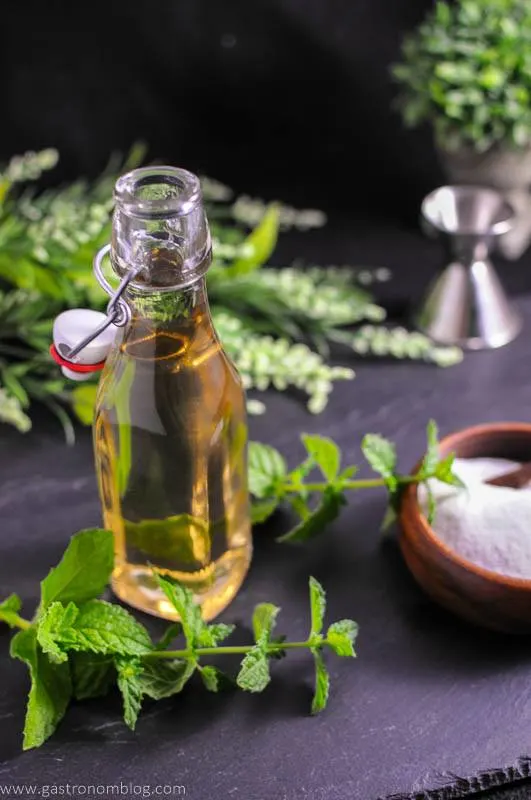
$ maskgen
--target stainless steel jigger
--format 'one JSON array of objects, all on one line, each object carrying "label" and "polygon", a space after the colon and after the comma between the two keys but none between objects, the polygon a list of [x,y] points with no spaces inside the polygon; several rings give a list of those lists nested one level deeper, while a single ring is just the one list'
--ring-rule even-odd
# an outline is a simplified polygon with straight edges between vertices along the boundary
[{"label": "stainless steel jigger", "polygon": [[442,235],[449,257],[449,263],[431,286],[415,319],[416,326],[439,343],[456,344],[468,349],[480,349],[500,347],[512,341],[521,330],[521,320],[508,299],[488,256],[497,237],[510,230],[514,217],[514,211],[501,194],[489,188],[468,186],[445,186],[436,190],[426,197],[422,204],[422,217],[427,230]]}]

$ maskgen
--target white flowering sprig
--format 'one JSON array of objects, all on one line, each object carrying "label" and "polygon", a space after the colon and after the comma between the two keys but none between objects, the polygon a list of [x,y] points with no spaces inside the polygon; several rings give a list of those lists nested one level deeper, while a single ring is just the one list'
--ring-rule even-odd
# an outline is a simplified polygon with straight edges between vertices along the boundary
[{"label": "white flowering sprig", "polygon": [[[234,195],[230,188],[209,178],[203,180],[203,193],[212,231],[214,260],[208,276],[209,295],[217,327],[224,344],[241,371],[246,388],[283,390],[294,388],[308,394],[308,409],[316,414],[325,407],[335,382],[354,378],[353,370],[328,364],[330,344],[340,344],[361,355],[419,359],[446,366],[462,358],[459,350],[435,346],[423,335],[385,327],[385,310],[375,302],[368,288],[390,279],[387,268],[355,268],[294,265],[275,270],[261,268],[270,261],[279,231],[291,227],[302,231],[325,224],[324,213],[312,210],[299,211],[279,203],[267,206],[260,200]],[[92,265],[93,253],[109,240],[112,190],[117,175],[141,163],[143,150],[136,148],[125,163],[115,160],[101,177],[92,183],[81,181],[59,189],[40,192],[24,185],[55,165],[58,152],[50,150],[14,157],[0,173],[0,391],[0,417],[26,430],[34,400],[46,404],[59,416],[70,439],[74,433],[64,405],[85,422],[91,422],[95,386],[85,384],[74,389],[60,376],[48,353],[54,317],[63,309],[87,305],[103,308],[108,299],[93,280]],[[254,396],[247,401],[251,411],[264,411],[264,404]]]},{"label": "white flowering sprig", "polygon": [[363,325],[355,331],[335,331],[330,334],[331,340],[351,348],[357,355],[384,358],[419,360],[433,363],[441,367],[449,367],[461,362],[463,358],[463,351],[458,347],[445,346],[435,344],[430,338],[419,332],[409,331],[402,327],[393,327],[387,328],[383,326]]},{"label": "white flowering sprig", "polygon": [[264,391],[271,387],[283,392],[291,386],[306,393],[309,398],[307,406],[310,413],[319,414],[326,405],[335,381],[354,379],[354,371],[348,368],[328,365],[321,356],[302,343],[293,344],[287,338],[275,338],[258,334],[248,327],[237,317],[225,311],[219,311],[214,314],[215,327],[227,351],[235,362],[247,390],[254,389]]}]

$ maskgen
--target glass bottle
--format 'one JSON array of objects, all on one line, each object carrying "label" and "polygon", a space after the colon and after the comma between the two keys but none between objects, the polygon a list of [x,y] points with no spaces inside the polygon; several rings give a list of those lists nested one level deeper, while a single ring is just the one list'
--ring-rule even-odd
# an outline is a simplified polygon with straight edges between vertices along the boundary
[{"label": "glass bottle", "polygon": [[222,347],[214,329],[207,298],[205,275],[211,260],[211,241],[197,177],[184,170],[167,167],[137,169],[117,180],[110,263],[119,278],[132,268],[136,273],[124,295],[132,315],[128,324],[120,329],[105,366],[98,392],[94,431],[96,465],[105,526],[115,533],[115,565],[112,587],[119,599],[146,612],[173,620],[176,614],[158,587],[152,571],[173,576],[193,591],[207,620],[216,616],[233,598],[247,573],[252,551],[246,464],[247,433],[244,392],[237,372]]}]

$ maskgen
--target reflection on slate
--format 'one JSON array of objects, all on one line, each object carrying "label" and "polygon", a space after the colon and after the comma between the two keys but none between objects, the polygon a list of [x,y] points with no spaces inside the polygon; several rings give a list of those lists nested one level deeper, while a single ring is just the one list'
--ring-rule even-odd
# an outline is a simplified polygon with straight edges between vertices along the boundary
[{"label": "reflection on slate", "polygon": [[[8,633],[0,633],[0,684],[5,688],[0,701],[0,755],[3,784],[35,780],[43,784],[132,782],[141,784],[178,783],[186,786],[188,796],[252,800],[267,797],[289,800],[363,800],[439,788],[455,778],[515,765],[528,748],[531,639],[505,637],[471,628],[432,604],[414,584],[392,539],[382,544],[378,530],[384,506],[383,492],[359,493],[321,539],[299,548],[275,544],[274,535],[281,530],[282,516],[255,534],[256,553],[248,580],[222,620],[249,623],[249,609],[264,599],[283,607],[283,631],[296,638],[307,632],[307,575],[314,574],[328,589],[330,618],[352,617],[360,623],[357,661],[331,659],[332,689],[328,710],[316,718],[308,717],[312,663],[298,654],[274,666],[274,680],[264,695],[211,695],[195,684],[174,700],[147,705],[134,735],[120,720],[118,697],[73,706],[51,741],[39,751],[20,753],[26,675],[22,666],[7,659]],[[297,398],[270,394],[268,415],[252,420],[251,436],[269,441],[295,460],[301,453],[295,434],[301,430],[326,434],[339,440],[347,463],[358,461],[360,435],[371,430],[396,440],[402,469],[412,465],[423,448],[425,423],[433,415],[443,433],[481,421],[529,419],[531,380],[529,370],[528,330],[504,350],[469,355],[463,364],[446,370],[405,362],[357,365],[357,381],[338,385],[323,416],[311,417]],[[81,432],[76,448],[67,449],[54,422],[43,418],[29,437],[1,428],[0,493],[3,527],[0,579],[3,594],[18,590],[30,610],[42,574],[58,559],[71,532],[99,521],[89,432]],[[433,254],[422,238],[391,231],[383,246],[381,227],[371,240],[366,230],[329,245],[359,255],[360,262],[398,267],[399,300],[409,296],[419,262]],[[530,288],[530,269],[519,269],[520,288]],[[531,298],[518,299],[523,314],[531,315]],[[418,794],[427,798],[459,797],[440,794]],[[316,237],[315,258],[323,240]]]}]

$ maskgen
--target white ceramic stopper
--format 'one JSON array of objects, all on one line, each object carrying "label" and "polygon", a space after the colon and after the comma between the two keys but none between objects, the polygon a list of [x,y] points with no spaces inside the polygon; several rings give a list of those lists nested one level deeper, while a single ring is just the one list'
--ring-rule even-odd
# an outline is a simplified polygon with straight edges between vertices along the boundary
[{"label": "white ceramic stopper", "polygon": [[[61,313],[55,320],[53,328],[53,341],[56,349],[61,357],[74,363],[86,365],[95,364],[105,360],[114,341],[117,329],[115,325],[111,324],[74,357],[70,357],[69,353],[75,346],[104,322],[106,318],[105,314],[91,309],[72,309]],[[89,380],[93,373],[78,373],[62,365],[61,369],[63,374],[70,379],[77,381]]]}]

